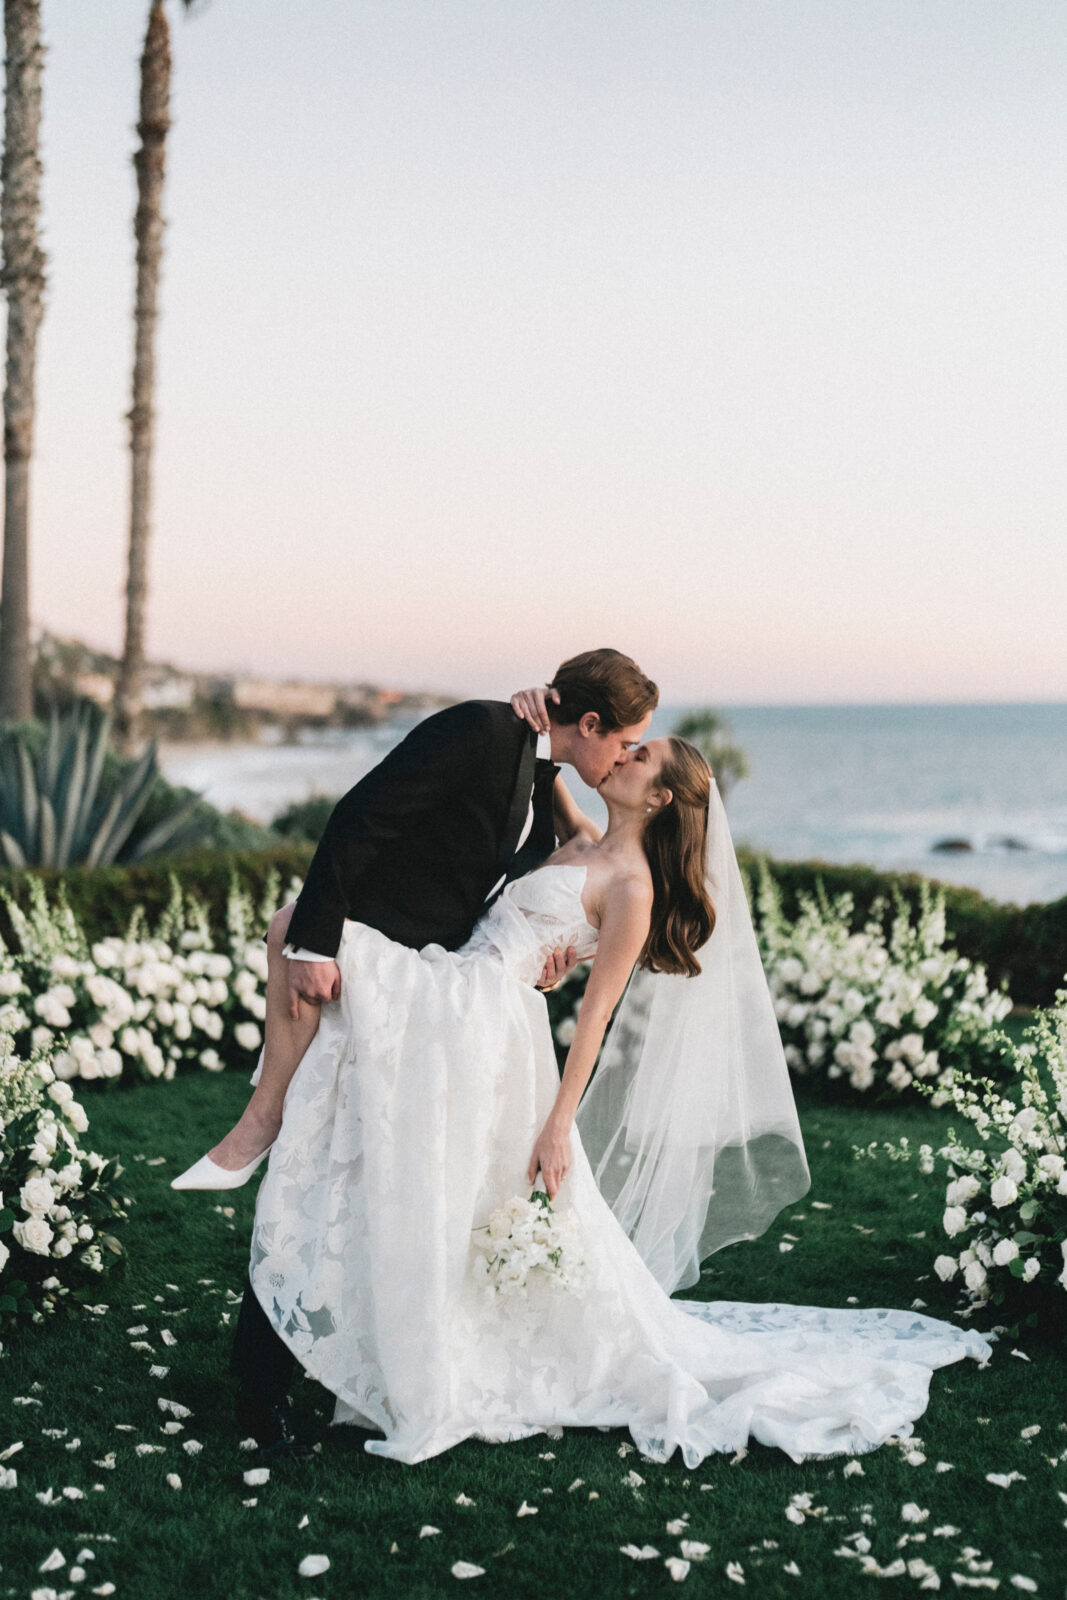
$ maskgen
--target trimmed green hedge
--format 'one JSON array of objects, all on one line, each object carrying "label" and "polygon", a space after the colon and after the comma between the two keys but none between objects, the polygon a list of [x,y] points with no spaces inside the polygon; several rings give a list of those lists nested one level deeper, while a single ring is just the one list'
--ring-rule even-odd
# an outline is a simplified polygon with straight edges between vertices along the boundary
[{"label": "trimmed green hedge", "polygon": [[[283,891],[291,876],[304,877],[315,847],[294,842],[263,851],[199,851],[159,858],[131,867],[37,871],[52,897],[61,880],[68,902],[91,942],[109,935],[123,935],[136,906],[144,906],[150,925],[166,907],[171,894],[170,873],[176,874],[183,888],[197,895],[208,907],[214,926],[223,927],[232,874],[236,872],[243,886],[258,898],[272,869],[281,875]],[[6,889],[21,906],[27,904],[25,884],[28,873],[0,872],[0,888]],[[0,901],[0,937],[11,944],[12,935],[5,905]]]},{"label": "trimmed green hedge", "polygon": [[[986,899],[976,890],[940,883],[945,895],[946,922],[950,938],[960,954],[987,967],[991,989],[1008,977],[1010,993],[1017,1006],[1033,1007],[1051,1004],[1057,990],[1064,986],[1067,969],[1067,899],[1019,907]],[[892,891],[896,886],[913,909],[918,906],[921,875],[884,873],[864,866],[809,861],[795,862],[768,861],[769,868],[782,893],[785,915],[792,917],[796,912],[798,891],[813,893],[820,878],[831,896],[847,891],[853,895],[859,923],[867,919],[873,901],[881,895],[888,901],[887,922],[893,915]],[[742,866],[752,873],[758,856],[752,852],[739,852]]]},{"label": "trimmed green hedge", "polygon": [[[233,871],[253,894],[261,893],[270,870],[278,870],[285,885],[292,876],[304,876],[315,847],[295,840],[264,851],[200,851],[153,860],[138,866],[39,872],[51,891],[62,878],[69,903],[91,940],[124,931],[135,906],[143,905],[151,922],[166,906],[170,893],[170,872],[208,905],[213,919],[221,925]],[[973,890],[943,884],[949,935],[961,954],[985,965],[993,988],[1007,975],[1012,996],[1018,1006],[1049,1005],[1067,975],[1067,899],[1019,908],[989,900]],[[892,916],[892,891],[895,885],[913,908],[918,904],[920,876],[912,874],[889,874],[865,867],[830,863],[770,861],[771,871],[782,892],[786,915],[795,915],[798,891],[813,892],[820,878],[830,896],[846,891],[853,895],[859,921],[865,921],[875,898],[885,897]],[[2,872],[0,885],[25,904],[25,874]],[[10,929],[5,909],[0,904],[0,936],[9,941]],[[739,851],[742,866],[752,872],[757,856]]]}]

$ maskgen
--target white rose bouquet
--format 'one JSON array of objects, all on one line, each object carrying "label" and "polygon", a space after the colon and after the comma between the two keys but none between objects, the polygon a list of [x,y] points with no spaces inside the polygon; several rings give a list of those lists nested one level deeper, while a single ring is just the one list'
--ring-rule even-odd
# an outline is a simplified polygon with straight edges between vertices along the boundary
[{"label": "white rose bouquet", "polygon": [[28,1060],[20,1058],[9,1035],[0,1034],[0,1320],[28,1313],[36,1320],[55,1310],[65,1296],[93,1286],[94,1280],[120,1260],[124,1249],[109,1229],[126,1217],[114,1188],[122,1168],[79,1143],[89,1123],[69,1084],[56,1078],[47,1056],[40,1052]]},{"label": "white rose bouquet", "polygon": [[1002,990],[990,994],[985,971],[947,947],[943,893],[922,883],[916,919],[899,894],[888,940],[881,922],[886,903],[877,901],[864,928],[854,931],[854,901],[848,893],[830,899],[820,885],[818,896],[799,894],[800,913],[792,924],[785,918],[779,892],[765,861],[760,862],[756,900],[759,944],[789,1064],[797,1076],[818,1076],[865,1095],[902,1092],[927,1079],[946,1091],[956,1068],[995,1064],[993,1031],[1011,1008],[1010,997]]},{"label": "white rose bouquet", "polygon": [[[919,1171],[946,1185],[942,1226],[949,1245],[932,1263],[937,1276],[944,1282],[959,1281],[972,1304],[1024,1305],[1030,1321],[1040,1320],[1039,1301],[1049,1306],[1050,1320],[1061,1329],[1067,1326],[1063,1296],[1067,1287],[1067,988],[1059,990],[1052,1008],[1036,1013],[1018,1046],[1001,1032],[996,1036],[1010,1075],[1003,1085],[956,1071],[947,1091],[951,1104],[970,1126],[967,1135],[950,1128],[948,1143],[936,1152],[924,1145],[919,1152]],[[912,1153],[906,1138],[880,1148],[893,1159],[910,1159]],[[876,1142],[854,1153],[874,1157],[879,1149]],[[927,1095],[937,1102],[947,1093],[924,1085]]]},{"label": "white rose bouquet", "polygon": [[584,1284],[584,1262],[581,1258],[581,1232],[573,1212],[556,1213],[545,1190],[535,1189],[529,1198],[516,1196],[492,1212],[487,1224],[474,1230],[473,1279],[490,1297],[525,1298],[533,1282],[545,1282],[557,1290],[580,1291]]}]

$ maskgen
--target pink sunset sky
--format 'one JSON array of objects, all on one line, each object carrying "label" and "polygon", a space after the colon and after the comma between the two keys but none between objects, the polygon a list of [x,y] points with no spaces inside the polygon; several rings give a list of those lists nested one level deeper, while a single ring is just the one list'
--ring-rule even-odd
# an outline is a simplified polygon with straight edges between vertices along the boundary
[{"label": "pink sunset sky", "polygon": [[[496,694],[540,677],[573,650],[609,642],[634,654],[675,702],[1067,699],[1067,497],[1065,321],[1067,8],[1058,0],[1009,5],[970,0],[448,0],[214,0],[188,18],[172,5],[174,54],[149,652],[178,664]],[[46,1],[44,220],[50,290],[40,349],[32,606],[39,623],[116,651],[120,647],[126,528],[134,132],[144,0]]]}]

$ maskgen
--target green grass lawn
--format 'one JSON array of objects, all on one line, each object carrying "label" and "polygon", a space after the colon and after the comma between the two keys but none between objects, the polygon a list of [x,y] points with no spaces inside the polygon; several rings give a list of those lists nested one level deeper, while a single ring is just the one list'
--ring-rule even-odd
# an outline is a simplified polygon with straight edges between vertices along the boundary
[{"label": "green grass lawn", "polygon": [[[102,1315],[82,1310],[9,1336],[0,1366],[0,1453],[17,1441],[18,1487],[0,1494],[0,1595],[113,1593],[136,1600],[181,1596],[335,1599],[358,1595],[420,1597],[461,1592],[532,1600],[667,1593],[753,1593],[809,1600],[867,1583],[859,1560],[836,1553],[859,1533],[882,1568],[897,1560],[928,1563],[949,1593],[977,1585],[1013,1592],[1017,1574],[1059,1600],[1067,1580],[1067,1379],[1062,1352],[1029,1336],[1001,1338],[985,1371],[969,1360],[934,1373],[929,1410],[915,1426],[925,1460],[911,1465],[897,1443],[861,1459],[862,1475],[845,1475],[846,1456],[797,1463],[756,1445],[739,1461],[713,1456],[698,1470],[642,1462],[623,1432],[578,1431],[501,1446],[469,1442],[415,1469],[369,1457],[353,1429],[331,1431],[312,1462],[276,1467],[262,1488],[242,1482],[254,1458],[237,1447],[225,1364],[247,1257],[254,1185],[233,1195],[172,1194],[168,1179],[212,1143],[246,1098],[245,1078],[205,1076],[82,1097],[91,1118],[90,1143],[125,1162],[124,1191],[135,1201],[125,1232],[129,1269],[101,1284]],[[713,1257],[699,1291],[706,1298],[908,1307],[920,1296],[930,1314],[952,1317],[956,1296],[930,1275],[941,1210],[935,1190],[910,1165],[853,1161],[851,1146],[905,1133],[915,1142],[941,1143],[949,1116],[922,1106],[880,1111],[827,1106],[804,1093],[800,1104],[814,1186],[764,1237]],[[680,1536],[665,1525],[685,1517],[686,1537],[711,1547],[676,1590],[663,1558],[680,1555]],[[301,1379],[295,1393],[301,1410],[327,1418],[329,1400],[317,1386]],[[166,1433],[160,1397],[190,1408],[180,1432]],[[297,1563],[311,1552],[330,1557],[324,1576],[300,1578]],[[919,1589],[922,1571],[881,1580],[889,1594]],[[465,1583],[450,1575],[457,1559],[481,1565],[486,1575]],[[623,1544],[655,1546],[659,1557],[638,1562],[619,1552]],[[811,1496],[802,1526],[784,1515],[795,1495]],[[912,1501],[929,1514],[918,1524],[902,1520],[901,1507]],[[997,1488],[984,1475],[1016,1471],[1024,1478]],[[998,1320],[991,1311],[973,1319],[985,1330]],[[64,1564],[38,1570],[55,1548]]]}]

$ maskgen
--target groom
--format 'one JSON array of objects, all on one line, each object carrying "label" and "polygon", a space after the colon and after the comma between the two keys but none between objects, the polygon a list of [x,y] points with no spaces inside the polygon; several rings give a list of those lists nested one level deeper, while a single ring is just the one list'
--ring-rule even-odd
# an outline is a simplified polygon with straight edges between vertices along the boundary
[{"label": "groom", "polygon": [[[211,1157],[226,1167],[240,1167],[273,1139],[280,1124],[285,1089],[317,1029],[320,1004],[339,997],[341,980],[336,958],[346,917],[360,921],[415,950],[434,942],[454,951],[467,940],[481,912],[504,884],[534,868],[555,846],[553,791],[559,763],[569,764],[594,789],[645,733],[659,692],[631,659],[614,650],[600,648],[564,661],[551,682],[559,703],[548,705],[550,732],[538,735],[503,702],[469,700],[425,719],[337,804],[327,823],[298,899],[273,919],[268,942],[270,968],[262,1077],[247,1112]],[[238,1383],[237,1424],[271,1456],[303,1454],[289,1422],[287,1393],[294,1361],[247,1284],[237,1324],[231,1370]],[[542,976],[548,987],[561,974],[558,959]]]}]

